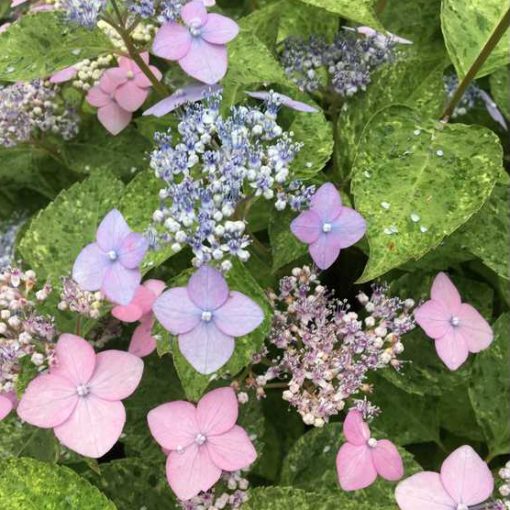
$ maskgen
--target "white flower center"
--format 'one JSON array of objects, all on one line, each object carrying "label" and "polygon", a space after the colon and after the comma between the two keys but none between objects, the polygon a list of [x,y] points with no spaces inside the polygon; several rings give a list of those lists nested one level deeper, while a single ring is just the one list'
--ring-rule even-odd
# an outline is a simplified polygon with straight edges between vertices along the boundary
[{"label": "white flower center", "polygon": [[128,79],[132,79],[134,78],[134,74],[133,71],[129,70],[130,71],[127,71],[126,75]]},{"label": "white flower center", "polygon": [[322,227],[322,231],[325,233],[327,233],[331,231],[332,227],[330,223],[324,223]]},{"label": "white flower center", "polygon": [[201,23],[199,19],[194,19],[196,20],[192,20],[190,24],[188,25],[190,33],[193,37],[197,37],[201,35],[202,32],[202,28]]},{"label": "white flower center", "polygon": [[202,321],[206,322],[210,322],[212,318],[212,313],[209,311],[203,311],[201,317]]},{"label": "white flower center", "polygon": [[455,327],[459,326],[460,324],[460,318],[456,316],[452,316],[450,320],[450,324]]},{"label": "white flower center", "polygon": [[206,440],[206,436],[200,433],[195,437],[195,443],[199,445],[203,445],[204,444]]},{"label": "white flower center", "polygon": [[367,442],[368,446],[372,448],[375,448],[377,445],[378,441],[374,438],[369,438]]},{"label": "white flower center", "polygon": [[185,450],[181,445],[178,445],[176,449],[177,453],[179,454],[183,454]]},{"label": "white flower center", "polygon": [[90,389],[87,385],[83,384],[80,384],[76,389],[77,394],[81,397],[85,397],[86,396],[90,393]]},{"label": "white flower center", "polygon": [[456,510],[469,510],[469,507],[466,505],[462,503],[461,503],[457,505]]},{"label": "white flower center", "polygon": [[116,252],[117,251],[112,250],[107,253],[107,254],[110,260],[113,261],[117,260],[118,256]]}]

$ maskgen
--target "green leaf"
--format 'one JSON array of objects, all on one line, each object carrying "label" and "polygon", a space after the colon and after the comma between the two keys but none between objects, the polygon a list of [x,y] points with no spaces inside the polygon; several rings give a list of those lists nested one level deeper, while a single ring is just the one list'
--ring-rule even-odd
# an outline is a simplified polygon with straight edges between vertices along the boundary
[{"label": "green leaf", "polygon": [[338,29],[338,20],[335,16],[331,16],[330,12],[320,8],[305,4],[297,0],[284,0],[278,4],[280,7],[280,20],[277,38],[277,42],[281,42],[288,37],[295,36],[306,38],[310,36],[319,34],[328,40],[332,40]]},{"label": "green leaf", "polygon": [[[250,362],[252,355],[260,351],[263,347],[265,338],[270,329],[272,313],[271,308],[264,292],[249,271],[241,262],[234,260],[233,267],[226,275],[226,279],[231,290],[237,290],[254,300],[264,311],[264,320],[261,325],[250,334],[235,339],[235,350],[229,361],[214,374],[206,375],[199,374],[180,353],[175,339],[172,348],[175,366],[186,395],[189,400],[197,401],[201,396],[211,381],[227,374],[235,375]],[[179,283],[185,284],[190,274],[186,273]]]},{"label": "green leaf", "polygon": [[418,259],[434,248],[478,211],[490,194],[501,169],[501,146],[496,135],[486,128],[459,124],[447,125],[421,117],[415,111],[396,106],[385,109],[375,116],[362,138],[353,170],[352,191],[357,209],[368,222],[367,236],[370,248],[370,259],[359,282],[369,281],[412,259]]},{"label": "green leaf", "polygon": [[241,18],[238,23],[241,29],[253,34],[270,49],[275,45],[277,38],[280,19],[284,12],[284,1],[278,1],[257,9],[248,15]]},{"label": "green leaf", "polygon": [[11,457],[30,457],[47,462],[56,462],[59,452],[59,445],[51,429],[43,429],[32,426],[26,423],[24,425],[14,414],[1,421],[0,422],[0,458]]},{"label": "green leaf", "polygon": [[[280,481],[280,485],[290,485],[306,491],[314,491],[323,494],[331,493],[335,496],[337,506],[332,508],[360,508],[354,505],[374,505],[370,508],[384,508],[387,504],[390,508],[394,508],[394,493],[395,485],[379,478],[376,483],[366,489],[352,492],[344,492],[339,488],[335,461],[338,450],[344,442],[342,434],[342,423],[330,423],[319,429],[315,428],[303,435],[293,446],[284,461]],[[404,461],[405,473],[408,476],[420,470],[420,466],[415,462],[411,454],[402,448],[398,447]],[[384,435],[372,429],[373,437],[382,439]],[[393,413],[393,409],[387,409],[386,412]]]},{"label": "green leaf", "polygon": [[151,435],[147,425],[147,415],[150,410],[163,403],[184,398],[184,394],[169,356],[160,357],[154,353],[144,359],[144,371],[141,382],[134,394],[124,401],[127,413],[126,425],[121,440],[125,444],[126,456],[131,457],[141,457],[146,461],[164,462],[164,456],[159,446]]},{"label": "green leaf", "polygon": [[0,80],[7,81],[29,80],[46,77],[66,67],[88,58],[93,58],[101,54],[112,52],[114,48],[106,35],[99,29],[88,30],[77,25],[66,22],[61,12],[53,11],[27,15],[20,17],[2,36],[0,40]]},{"label": "green leaf", "polygon": [[146,508],[152,510],[169,510],[178,508],[175,496],[171,490],[166,479],[164,461],[151,463],[141,459],[125,458],[101,464],[99,474],[89,470],[83,475],[116,504],[119,510],[126,510]]},{"label": "green leaf", "polygon": [[[153,212],[160,207],[159,191],[164,185],[163,181],[157,178],[152,170],[146,169],[136,175],[134,179],[126,186],[119,203],[118,207],[133,231],[144,232],[152,222]],[[156,251],[149,251],[146,255],[141,265],[141,270],[144,273],[158,266],[171,256],[175,254],[169,245],[163,245]]]},{"label": "green leaf", "polygon": [[382,26],[375,13],[375,7],[378,0],[357,0],[356,2],[352,2],[352,0],[300,0],[303,2],[310,5],[321,8],[329,12],[347,19],[351,21],[377,29],[382,29]]},{"label": "green leaf", "polygon": [[[383,411],[373,422],[373,426],[386,433],[396,444],[403,445],[425,442],[434,442],[440,445],[439,426],[439,415],[435,397],[414,395],[399,388],[378,376],[374,382],[374,392],[369,399]],[[388,368],[381,372],[392,369]],[[403,356],[405,359],[405,350]]]},{"label": "green leaf", "polygon": [[351,171],[352,165],[359,147],[360,140],[365,129],[370,129],[373,119],[380,110],[393,104],[406,105],[424,114],[438,117],[445,104],[446,96],[444,89],[443,74],[446,63],[446,56],[442,49],[427,56],[414,48],[401,49],[400,57],[393,63],[384,66],[376,72],[372,78],[372,83],[367,87],[367,91],[356,95],[345,104],[338,118],[337,131],[339,137],[336,150],[343,175],[348,176]]},{"label": "green leaf", "polygon": [[508,200],[508,187],[498,185],[494,189],[490,197],[478,213],[455,234],[459,241],[472,253],[481,259],[484,263],[501,277],[510,280],[510,269],[507,258],[510,239],[510,206]]},{"label": "green leaf", "polygon": [[510,412],[510,382],[509,359],[510,351],[508,339],[508,333],[510,329],[510,313],[505,313],[493,324],[494,340],[490,347],[486,350],[475,355],[469,386],[469,396],[476,414],[476,418],[483,430],[488,445],[491,458],[510,452],[510,423],[508,419]]},{"label": "green leaf", "polygon": [[30,268],[34,270],[40,278],[47,277],[54,283],[58,281],[59,277],[69,273],[78,254],[84,247],[95,239],[95,233],[98,225],[106,213],[117,206],[123,190],[123,184],[108,171],[95,171],[90,177],[61,192],[55,200],[38,214],[32,221],[21,241],[19,247],[20,253]]},{"label": "green leaf", "polygon": [[[469,70],[492,33],[508,8],[508,4],[499,0],[443,0],[441,15],[442,30],[449,55],[459,78],[463,78]],[[498,68],[510,62],[510,41],[508,30],[503,36],[498,44],[492,51],[475,77],[480,77],[488,75]]]},{"label": "green leaf", "polygon": [[[333,510],[339,508],[336,504],[335,497],[331,495],[327,496],[310,492],[306,492],[302,490],[288,487],[258,487],[248,491],[249,498],[247,502],[242,506],[243,510],[309,510],[312,508],[315,510]],[[352,507],[341,506],[343,510],[347,510]],[[367,510],[357,507],[355,508],[358,510]]]},{"label": "green leaf", "polygon": [[510,89],[510,68],[506,67],[503,67],[492,73],[489,80],[492,96],[500,109],[507,119],[510,119],[510,96],[508,92]]},{"label": "green leaf", "polygon": [[[294,139],[303,144],[303,146],[290,166],[292,178],[303,179],[309,179],[321,171],[329,160],[333,152],[334,143],[332,125],[326,118],[322,110],[315,113],[304,113],[296,112],[295,118],[290,127],[290,131],[294,133]],[[311,101],[303,94],[302,97],[304,102],[311,103]],[[301,97],[296,97],[295,93],[294,98],[301,100]]]},{"label": "green leaf", "polygon": [[115,505],[109,500],[96,488],[69,468],[62,466],[51,465],[29,458],[9,459],[0,459],[0,500],[4,508],[15,509],[54,510],[58,509],[67,510],[77,509],[84,510],[116,510]]},{"label": "green leaf", "polygon": [[224,87],[223,98],[226,105],[235,104],[237,95],[242,96],[245,90],[250,90],[246,85],[250,85],[265,83],[276,83],[289,86],[289,82],[278,62],[263,42],[250,30],[242,30],[233,42],[229,44],[229,66],[228,71],[223,81]]},{"label": "green leaf", "polygon": [[435,43],[438,39],[442,42],[442,36],[440,22],[441,0],[388,0],[384,9],[380,15],[381,21],[386,29],[399,36],[407,38],[413,42],[413,47],[418,46],[421,52],[426,51],[431,51],[430,45]]},{"label": "green leaf", "polygon": [[295,217],[297,213],[287,209],[283,211],[273,211],[268,231],[269,235],[273,258],[273,263],[272,270],[273,272],[286,265],[294,261],[307,253],[307,245],[299,241],[293,234],[290,229],[290,224]]},{"label": "green leaf", "polygon": [[135,172],[146,166],[146,151],[151,147],[148,142],[136,129],[129,127],[114,137],[107,134],[102,126],[95,122],[88,126],[82,126],[79,136],[65,143],[65,156],[70,168],[80,173],[89,173],[91,169],[99,168],[110,171],[118,177],[129,177]]}]

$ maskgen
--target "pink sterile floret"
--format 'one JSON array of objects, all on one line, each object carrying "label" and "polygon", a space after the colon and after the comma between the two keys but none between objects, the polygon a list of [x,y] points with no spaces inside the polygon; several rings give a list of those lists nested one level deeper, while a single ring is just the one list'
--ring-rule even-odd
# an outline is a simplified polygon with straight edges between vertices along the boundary
[{"label": "pink sterile floret", "polygon": [[143,362],[137,356],[117,350],[107,350],[96,355],[91,345],[85,339],[69,334],[62,334],[57,342],[56,351],[58,365],[50,370],[50,373],[39,375],[28,386],[17,408],[18,415],[23,420],[40,428],[52,428],[55,434],[62,444],[82,455],[95,458],[101,457],[112,448],[121,435],[126,417],[125,409],[121,401],[131,395],[139,384],[143,370]]},{"label": "pink sterile floret", "polygon": [[113,209],[105,217],[100,224],[96,233],[96,242],[87,245],[80,253],[75,261],[72,274],[73,278],[84,290],[93,291],[101,290],[109,300],[115,303],[126,305],[130,303],[133,298],[141,280],[141,274],[139,266],[148,248],[148,243],[142,234],[132,232],[119,210]]},{"label": "pink sterile floret", "polygon": [[355,410],[351,410],[344,421],[343,428],[344,435],[347,441],[339,450],[336,461],[337,470],[340,486],[347,491],[359,490],[370,486],[376,479],[378,475],[387,480],[394,481],[400,479],[404,473],[402,459],[395,445],[387,439],[377,440],[371,437],[369,426],[363,421],[361,413]]},{"label": "pink sterile floret", "polygon": [[488,466],[469,445],[464,445],[457,449],[446,458],[441,467],[440,473],[430,472],[425,471],[414,475],[399,483],[395,492],[397,502],[401,510],[467,510],[474,505],[484,502],[491,496],[494,486],[493,477]]},{"label": "pink sterile floret", "polygon": [[0,420],[3,420],[12,410],[16,405],[17,402],[16,395],[12,390],[7,392],[0,392]]},{"label": "pink sterile floret", "polygon": [[157,319],[171,333],[178,336],[179,347],[183,355],[197,371],[203,374],[210,374],[225,364],[234,352],[234,338],[246,335],[255,329],[262,323],[264,316],[262,309],[252,299],[237,291],[229,291],[227,283],[219,271],[209,266],[203,266],[191,276],[187,287],[177,287],[164,292],[154,303],[153,309]]},{"label": "pink sterile floret", "polygon": [[309,245],[309,252],[313,260],[320,269],[328,269],[338,257],[341,249],[349,247],[359,241],[363,236],[366,230],[366,223],[362,216],[354,210],[342,205],[340,194],[332,183],[326,183],[321,186],[312,197],[310,209],[301,213],[291,224],[291,231],[299,240]]},{"label": "pink sterile floret", "polygon": [[446,274],[441,272],[435,277],[431,291],[431,299],[419,307],[415,312],[416,321],[429,337],[435,339],[435,347],[438,355],[450,370],[457,370],[466,360],[470,352],[476,353],[489,347],[493,339],[492,328],[476,309],[471,305],[461,302],[460,294]]},{"label": "pink sterile floret", "polygon": [[245,430],[236,424],[238,416],[238,403],[235,393],[231,387],[215,389],[202,397],[197,406],[185,401],[177,401],[163,404],[148,413],[148,422],[151,433],[164,450],[169,452],[166,464],[167,479],[172,489],[181,500],[187,500],[212,487],[220,478],[222,471],[231,472],[248,467],[257,457],[256,451]]}]

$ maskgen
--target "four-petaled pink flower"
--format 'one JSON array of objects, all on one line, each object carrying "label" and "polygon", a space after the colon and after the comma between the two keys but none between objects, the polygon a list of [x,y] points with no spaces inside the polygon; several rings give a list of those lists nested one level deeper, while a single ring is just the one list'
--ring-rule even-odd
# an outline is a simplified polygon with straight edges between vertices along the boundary
[{"label": "four-petaled pink flower", "polygon": [[472,306],[462,302],[458,291],[446,274],[441,272],[435,277],[431,291],[431,299],[420,306],[415,312],[416,321],[429,337],[435,339],[435,347],[438,355],[450,370],[457,370],[466,360],[470,352],[475,353],[487,348],[493,340],[492,328],[476,309]]},{"label": "four-petaled pink flower", "polygon": [[371,485],[376,479],[378,475],[387,480],[394,481],[400,479],[404,472],[402,459],[395,445],[388,440],[377,440],[371,437],[369,426],[363,421],[361,413],[355,410],[351,410],[344,421],[343,430],[347,442],[341,446],[337,455],[336,463],[339,482],[343,490],[350,491],[362,489]]},{"label": "four-petaled pink flower", "polygon": [[209,266],[203,266],[192,275],[186,287],[173,288],[163,293],[155,302],[153,308],[156,317],[167,330],[178,336],[179,347],[183,355],[197,371],[203,374],[210,374],[225,364],[234,352],[234,338],[248,334],[260,325],[264,317],[263,310],[251,299],[238,291],[229,291],[227,283],[219,271]]},{"label": "four-petaled pink flower", "polygon": [[3,420],[12,410],[15,406],[17,402],[16,395],[12,390],[8,392],[0,392],[0,420]]},{"label": "four-petaled pink flower", "polygon": [[148,248],[148,243],[142,234],[132,232],[119,210],[113,209],[104,218],[98,228],[96,235],[96,242],[87,245],[80,253],[75,261],[72,274],[74,279],[84,290],[93,291],[101,290],[109,300],[115,303],[126,305],[130,303],[133,298],[141,280],[141,273],[138,267],[142,260]]},{"label": "four-petaled pink flower", "polygon": [[[147,98],[152,84],[150,80],[133,60],[125,57],[120,57],[118,61],[119,66],[106,70],[101,80],[110,80],[115,83],[116,87],[113,93],[113,97],[122,108],[127,111],[133,112],[140,108]],[[159,81],[162,76],[161,72],[155,67],[150,64],[149,68]],[[140,56],[146,64],[149,64],[149,55],[146,51],[140,54]]]},{"label": "four-petaled pink flower", "polygon": [[56,350],[58,366],[51,368],[50,373],[37,376],[28,386],[17,408],[17,413],[22,420],[41,428],[52,428],[55,434],[62,444],[82,455],[95,458],[101,457],[112,448],[122,433],[126,416],[125,409],[121,401],[131,395],[139,384],[143,370],[143,362],[137,356],[117,350],[107,350],[96,355],[91,345],[85,339],[69,334],[62,334],[57,343]]},{"label": "four-petaled pink flower", "polygon": [[139,286],[131,302],[127,305],[117,305],[112,310],[112,315],[123,322],[131,322],[140,321],[139,326],[134,330],[128,351],[132,354],[142,357],[149,355],[156,349],[156,342],[152,335],[152,330],[155,320],[152,307],[157,297],[160,296],[166,286],[164,282],[160,280],[151,279],[146,281]]},{"label": "four-petaled pink flower", "polygon": [[426,471],[418,473],[404,480],[398,484],[395,493],[397,502],[401,510],[466,510],[487,500],[493,492],[494,482],[491,472],[487,465],[470,446],[464,445],[457,449],[446,458],[441,467],[440,474]]},{"label": "four-petaled pink flower", "polygon": [[366,223],[362,216],[354,210],[342,205],[340,195],[332,183],[326,183],[321,186],[312,197],[310,209],[301,213],[291,224],[291,231],[300,241],[309,244],[309,254],[320,269],[327,269],[332,265],[339,255],[341,249],[346,248],[354,244],[362,238],[366,230]]},{"label": "four-petaled pink flower", "polygon": [[158,56],[170,60],[177,60],[182,69],[189,75],[208,84],[213,84],[219,81],[226,73],[228,60],[226,44],[237,36],[239,29],[238,25],[232,20],[224,16],[213,13],[208,13],[202,1],[194,0],[182,6],[181,16],[186,26],[173,22],[166,23],[160,28],[155,37],[153,47],[153,53]]},{"label": "four-petaled pink flower", "polygon": [[238,403],[233,389],[228,387],[214,390],[202,397],[197,406],[185,401],[175,401],[161,405],[149,412],[148,417],[149,428],[153,436],[163,449],[169,452],[166,464],[167,480],[180,500],[187,500],[197,495],[202,491],[208,491],[219,479],[223,471],[231,472],[248,467],[256,458],[257,454],[245,430],[236,424],[238,416]]}]

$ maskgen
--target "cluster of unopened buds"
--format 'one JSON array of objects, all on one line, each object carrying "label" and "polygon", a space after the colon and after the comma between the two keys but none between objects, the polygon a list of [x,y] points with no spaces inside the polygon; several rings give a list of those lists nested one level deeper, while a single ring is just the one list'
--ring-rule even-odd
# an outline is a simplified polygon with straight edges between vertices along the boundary
[{"label": "cluster of unopened buds", "polygon": [[[248,499],[248,495],[247,491],[249,486],[248,480],[242,476],[242,471],[237,471],[233,472],[225,472],[219,482],[217,486],[210,490],[202,493],[187,501],[178,501],[182,510],[238,510]],[[219,494],[218,487],[224,487],[224,490]]]},{"label": "cluster of unopened buds", "polygon": [[[388,297],[386,287],[374,287],[370,298],[363,293],[358,294],[358,300],[364,309],[364,318],[350,309],[349,304],[334,297],[328,289],[321,285],[316,274],[309,267],[293,269],[292,276],[283,278],[280,282],[279,294],[271,293],[270,298],[274,311],[273,324],[268,340],[281,351],[272,360],[272,366],[264,373],[251,381],[251,386],[256,387],[257,395],[261,396],[264,386],[274,379],[283,379],[288,386],[282,397],[298,410],[306,424],[320,427],[345,407],[347,400],[370,393],[371,387],[367,382],[367,377],[370,372],[390,366],[398,369],[400,362],[397,357],[405,350],[400,337],[415,327],[412,315],[414,301]],[[372,417],[378,411],[368,403],[362,401],[354,406],[362,405],[366,417]]]},{"label": "cluster of unopened buds", "polygon": [[510,509],[510,461],[508,461],[503,468],[499,469],[499,477],[503,480],[503,484],[499,486],[498,490],[500,495],[503,497],[502,504],[502,509],[506,509],[506,510]]},{"label": "cluster of unopened buds", "polygon": [[101,306],[105,299],[102,293],[98,291],[94,292],[84,290],[70,277],[64,277],[61,279],[62,287],[58,309],[62,311],[68,310],[92,319],[98,319],[101,314]]},{"label": "cluster of unopened buds", "polygon": [[36,274],[30,270],[24,272],[17,268],[12,267],[4,270],[0,273],[0,392],[9,392],[14,390],[20,369],[20,359],[29,356],[33,364],[41,371],[54,363],[54,340],[56,332],[52,319],[37,314],[35,310],[35,303],[46,301],[52,289],[47,283],[37,290]]},{"label": "cluster of unopened buds", "polygon": [[[293,140],[291,133],[285,133],[275,120],[281,101],[277,95],[270,95],[265,103],[265,109],[246,106],[233,106],[228,117],[220,115],[221,96],[215,92],[199,103],[185,107],[177,130],[179,135],[177,140],[169,133],[157,133],[155,138],[157,147],[151,155],[151,167],[167,186],[160,191],[161,206],[153,215],[154,222],[163,226],[160,241],[171,244],[174,252],[189,244],[193,252],[195,265],[199,266],[212,260],[220,262],[225,257],[236,257],[243,261],[249,258],[248,246],[252,242],[245,232],[246,223],[243,212],[250,200],[259,197],[277,202],[279,210],[288,205],[296,210],[307,206],[315,187],[306,187],[295,181],[288,184],[290,173],[289,167],[301,146]],[[226,260],[224,271],[230,267],[230,261]],[[199,177],[193,170],[200,168]]]}]

